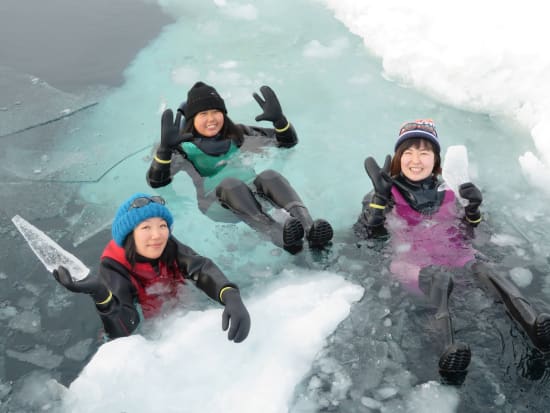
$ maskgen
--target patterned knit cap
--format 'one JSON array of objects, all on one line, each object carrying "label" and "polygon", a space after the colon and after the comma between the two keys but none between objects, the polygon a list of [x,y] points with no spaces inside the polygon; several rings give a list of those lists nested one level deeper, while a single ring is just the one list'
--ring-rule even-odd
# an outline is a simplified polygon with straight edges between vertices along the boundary
[{"label": "patterned knit cap", "polygon": [[399,136],[396,142],[394,150],[397,151],[398,147],[405,141],[411,139],[419,138],[427,140],[433,144],[435,153],[440,153],[440,146],[438,137],[433,120],[431,119],[419,119],[412,122],[407,122],[402,125],[399,132]]}]

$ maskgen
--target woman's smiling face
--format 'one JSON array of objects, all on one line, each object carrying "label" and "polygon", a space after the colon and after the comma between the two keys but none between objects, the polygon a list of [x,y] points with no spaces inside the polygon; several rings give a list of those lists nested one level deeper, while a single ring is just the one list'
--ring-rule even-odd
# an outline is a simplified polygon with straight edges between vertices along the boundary
[{"label": "woman's smiling face", "polygon": [[153,217],[143,221],[134,228],[133,235],[137,253],[142,256],[149,259],[156,259],[161,256],[167,244],[170,233],[168,225],[164,219],[157,217]]},{"label": "woman's smiling face", "polygon": [[419,147],[412,146],[406,149],[403,153],[400,160],[402,174],[411,181],[420,181],[427,178],[432,175],[435,163],[435,152],[422,142]]},{"label": "woman's smiling face", "polygon": [[224,115],[222,111],[215,109],[211,109],[213,110],[208,110],[197,113],[194,117],[193,124],[196,131],[201,135],[207,137],[213,137],[217,135],[222,129],[224,124]]}]

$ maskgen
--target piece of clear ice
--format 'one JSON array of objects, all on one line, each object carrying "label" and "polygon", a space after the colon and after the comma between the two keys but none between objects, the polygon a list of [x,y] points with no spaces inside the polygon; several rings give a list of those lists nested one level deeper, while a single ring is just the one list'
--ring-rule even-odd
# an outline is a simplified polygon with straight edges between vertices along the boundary
[{"label": "piece of clear ice", "polygon": [[73,280],[77,281],[83,279],[88,275],[90,271],[77,257],[65,250],[43,232],[18,215],[16,215],[11,219],[25,239],[35,254],[50,273],[61,265],[69,270]]},{"label": "piece of clear ice", "polygon": [[459,192],[459,186],[464,183],[470,182],[469,173],[468,169],[469,165],[467,150],[464,145],[454,145],[448,147],[444,157],[444,160],[442,170],[442,177],[446,184],[455,194],[463,206],[469,202],[460,197]]}]

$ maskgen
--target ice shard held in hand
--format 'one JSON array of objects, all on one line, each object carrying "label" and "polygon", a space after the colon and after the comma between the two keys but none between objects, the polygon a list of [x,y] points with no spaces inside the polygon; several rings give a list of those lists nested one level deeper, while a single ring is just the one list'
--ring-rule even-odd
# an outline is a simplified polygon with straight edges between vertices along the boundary
[{"label": "ice shard held in hand", "polygon": [[18,215],[15,215],[12,219],[12,221],[21,233],[35,254],[50,273],[61,265],[65,267],[70,271],[72,278],[76,281],[83,279],[88,275],[90,271],[77,257],[65,250],[43,232]]},{"label": "ice shard held in hand", "polygon": [[470,181],[468,167],[469,169],[469,161],[466,147],[463,145],[454,145],[448,147],[445,154],[442,170],[442,177],[447,185],[455,194],[459,198],[461,203],[468,202],[460,198],[458,189],[460,185]]}]

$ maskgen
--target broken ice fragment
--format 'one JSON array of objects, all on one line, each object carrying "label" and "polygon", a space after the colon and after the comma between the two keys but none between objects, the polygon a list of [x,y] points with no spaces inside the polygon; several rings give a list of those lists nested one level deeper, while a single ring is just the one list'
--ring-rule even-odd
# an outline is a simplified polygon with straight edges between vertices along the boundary
[{"label": "broken ice fragment", "polygon": [[72,278],[76,281],[83,279],[89,274],[89,269],[76,257],[65,250],[43,232],[38,229],[18,215],[15,215],[12,220],[27,242],[35,254],[40,260],[46,268],[50,272],[62,265],[70,271]]},{"label": "broken ice fragment", "polygon": [[463,205],[466,201],[460,198],[458,190],[460,185],[470,181],[468,169],[469,165],[467,150],[464,145],[452,145],[454,146],[449,146],[445,154],[442,170],[442,177],[447,185],[455,194]]}]

